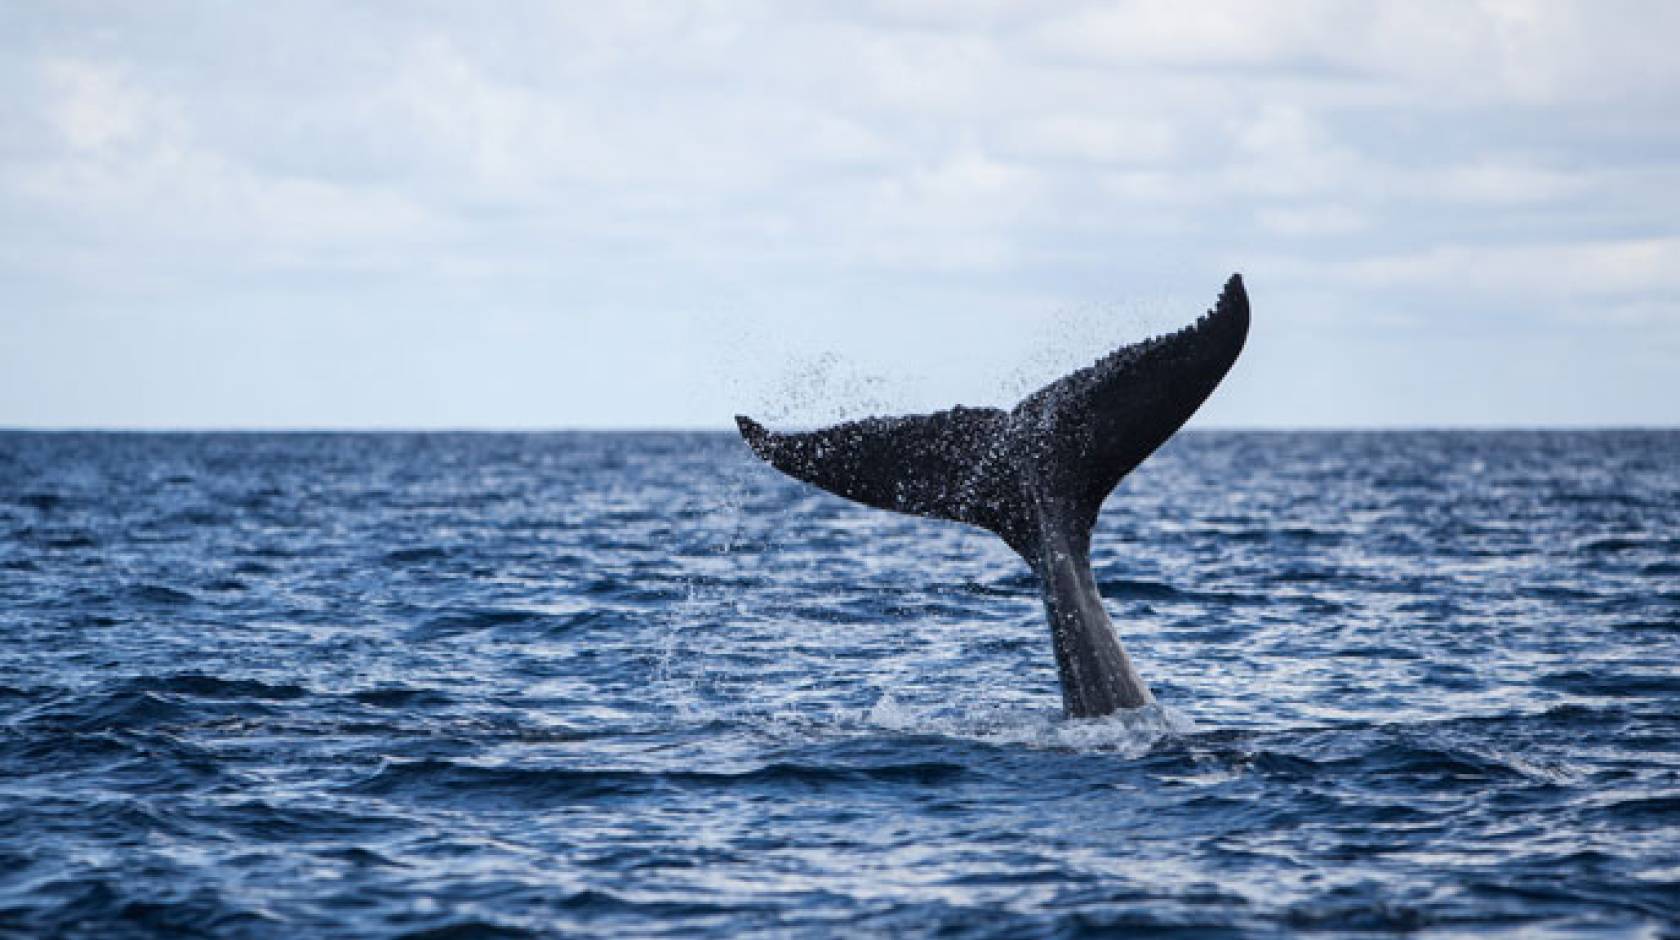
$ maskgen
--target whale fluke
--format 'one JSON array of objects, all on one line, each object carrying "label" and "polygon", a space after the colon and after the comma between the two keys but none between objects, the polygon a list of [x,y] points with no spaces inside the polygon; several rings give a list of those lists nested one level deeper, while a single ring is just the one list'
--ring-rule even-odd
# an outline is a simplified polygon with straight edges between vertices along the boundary
[{"label": "whale fluke", "polygon": [[1089,566],[1090,535],[1103,502],[1120,480],[1172,436],[1211,394],[1242,352],[1249,326],[1249,303],[1240,275],[1231,276],[1213,309],[1185,329],[1127,346],[1028,395],[1011,410],[959,407],[927,415],[866,418],[805,433],[779,434],[742,415],[735,420],[754,453],[788,475],[871,507],[967,523],[996,533],[1031,565],[1040,578],[1051,626],[1067,714],[1084,718],[1149,703],[1152,697],[1125,654],[1104,611]]},{"label": "whale fluke", "polygon": [[990,498],[996,469],[1002,469],[990,450],[1005,437],[1009,415],[999,410],[960,407],[934,414],[884,418],[874,417],[799,434],[774,434],[743,415],[735,419],[753,452],[786,474],[867,506],[968,523],[998,532],[1006,502]]}]

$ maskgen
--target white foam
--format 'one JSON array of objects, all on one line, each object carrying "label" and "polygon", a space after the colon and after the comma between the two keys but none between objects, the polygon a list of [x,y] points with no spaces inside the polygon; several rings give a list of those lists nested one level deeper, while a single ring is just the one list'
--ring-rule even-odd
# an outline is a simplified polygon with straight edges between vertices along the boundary
[{"label": "white foam", "polygon": [[1087,751],[1112,751],[1141,756],[1164,738],[1194,733],[1197,727],[1187,715],[1159,703],[1091,719],[1067,719],[1054,711],[999,708],[952,712],[949,708],[921,709],[902,704],[889,691],[861,716],[863,725],[903,733],[930,734],[971,739],[989,744]]}]

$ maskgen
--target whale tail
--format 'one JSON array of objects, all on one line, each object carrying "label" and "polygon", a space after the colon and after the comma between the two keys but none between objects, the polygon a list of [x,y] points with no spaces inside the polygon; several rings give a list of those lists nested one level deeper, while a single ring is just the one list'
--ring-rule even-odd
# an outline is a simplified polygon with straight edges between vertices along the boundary
[{"label": "whale tail", "polygon": [[1193,415],[1231,368],[1245,343],[1249,324],[1248,300],[1240,276],[1232,275],[1213,310],[1181,331],[1121,348],[1091,365],[1038,389],[1010,410],[959,408],[927,415],[862,419],[805,433],[778,434],[741,415],[736,421],[751,450],[784,473],[865,505],[978,526],[1000,535],[1039,575],[1068,716],[1093,717],[1148,704],[1154,699],[1125,652],[1104,609],[1089,561],[1091,532],[1104,499],[1125,475],[1150,455]]},{"label": "whale tail", "polygon": [[1127,346],[1030,394],[1011,410],[959,407],[927,415],[867,418],[805,433],[776,434],[744,415],[735,418],[741,433],[755,454],[788,475],[871,507],[967,523],[994,532],[1036,567],[1049,537],[1079,549],[1088,549],[1089,534],[1104,500],[1121,480],[1176,432],[1211,394],[1241,353],[1249,326],[1248,299],[1240,275],[1231,276],[1214,307],[1185,329]]}]

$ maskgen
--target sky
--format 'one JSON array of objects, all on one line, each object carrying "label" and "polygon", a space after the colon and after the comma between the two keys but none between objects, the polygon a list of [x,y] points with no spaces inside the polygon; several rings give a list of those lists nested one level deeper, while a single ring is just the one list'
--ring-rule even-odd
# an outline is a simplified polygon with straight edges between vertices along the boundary
[{"label": "sky", "polygon": [[1680,4],[1668,2],[1073,2],[315,3],[13,3],[0,4],[0,426],[182,428],[357,427],[725,427],[738,411],[789,424],[1009,401],[1114,347],[1194,320],[1233,270],[1243,272],[1255,311],[1247,352],[1195,422],[1229,426],[1680,425]]}]

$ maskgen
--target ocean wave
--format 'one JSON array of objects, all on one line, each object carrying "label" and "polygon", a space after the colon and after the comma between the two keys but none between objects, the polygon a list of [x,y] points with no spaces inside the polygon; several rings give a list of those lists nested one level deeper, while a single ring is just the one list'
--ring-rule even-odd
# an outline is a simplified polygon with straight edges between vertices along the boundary
[{"label": "ocean wave", "polygon": [[1093,548],[1115,624],[1160,704],[1099,720],[1065,720],[1036,581],[1029,567],[984,533],[860,509],[782,480],[727,435],[0,435],[0,828],[0,933],[24,936],[386,936],[508,933],[703,936],[868,934],[1005,936],[1458,933],[1660,935],[1676,918],[1680,688],[1671,676],[1680,600],[1673,578],[1680,434],[1187,434],[1173,440],[1112,498]]},{"label": "ocean wave", "polygon": [[311,694],[310,690],[300,685],[288,683],[270,683],[248,678],[231,679],[198,672],[183,672],[159,676],[142,676],[126,681],[121,688],[126,690],[169,693],[200,698],[233,700],[244,699],[287,701],[302,698]]},{"label": "ocean wave", "polygon": [[383,687],[350,693],[350,697],[358,703],[375,707],[404,710],[412,708],[438,708],[454,704],[456,700],[446,692],[437,689],[405,687]]},{"label": "ocean wave", "polygon": [[850,766],[776,762],[733,771],[673,770],[639,770],[608,768],[484,766],[445,760],[391,761],[374,773],[346,787],[349,792],[388,799],[405,798],[433,799],[479,805],[491,803],[532,804],[589,801],[647,796],[675,790],[710,790],[761,787],[771,789],[842,786],[873,782],[930,786],[963,774],[967,768],[960,764],[934,761]]},{"label": "ocean wave", "polygon": [[133,601],[141,604],[165,606],[174,606],[190,604],[197,600],[196,596],[187,591],[160,584],[145,583],[130,586],[125,593]]},{"label": "ocean wave", "polygon": [[387,564],[395,566],[420,565],[449,560],[451,553],[447,548],[428,546],[420,546],[388,551],[381,558]]}]

